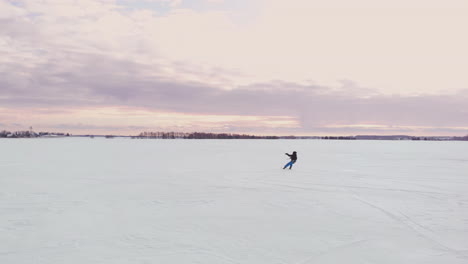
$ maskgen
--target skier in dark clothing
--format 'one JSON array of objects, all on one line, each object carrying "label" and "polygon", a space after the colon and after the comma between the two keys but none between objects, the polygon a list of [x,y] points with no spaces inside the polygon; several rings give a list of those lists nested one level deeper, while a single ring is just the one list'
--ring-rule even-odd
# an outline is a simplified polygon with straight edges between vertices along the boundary
[{"label": "skier in dark clothing", "polygon": [[295,151],[291,154],[285,153],[285,155],[289,156],[291,160],[291,161],[286,164],[283,168],[284,169],[286,169],[289,165],[289,169],[291,169],[293,165],[297,160],[297,152]]}]

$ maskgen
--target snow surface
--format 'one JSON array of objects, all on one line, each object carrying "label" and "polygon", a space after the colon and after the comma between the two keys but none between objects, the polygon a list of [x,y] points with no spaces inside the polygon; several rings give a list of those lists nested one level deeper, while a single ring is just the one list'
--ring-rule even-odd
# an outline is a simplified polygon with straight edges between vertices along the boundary
[{"label": "snow surface", "polygon": [[[0,139],[0,264],[40,264],[159,263],[163,264],[180,263],[224,264],[235,263],[270,264],[279,263],[307,264],[312,263],[409,263],[468,263],[468,142],[370,141],[282,140],[168,140],[61,138],[57,139]],[[288,160],[284,153],[298,151],[298,161],[290,171],[280,169]]]}]

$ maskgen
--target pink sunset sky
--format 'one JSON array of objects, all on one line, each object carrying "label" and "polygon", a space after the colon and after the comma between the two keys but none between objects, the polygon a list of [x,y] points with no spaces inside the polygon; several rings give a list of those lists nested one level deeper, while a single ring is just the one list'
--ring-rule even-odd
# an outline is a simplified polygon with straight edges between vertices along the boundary
[{"label": "pink sunset sky", "polygon": [[468,134],[468,0],[214,0],[0,0],[0,130],[25,130],[67,132],[75,134],[108,134],[133,135],[143,131],[193,131],[288,135],[332,135],[389,134],[463,136]]}]

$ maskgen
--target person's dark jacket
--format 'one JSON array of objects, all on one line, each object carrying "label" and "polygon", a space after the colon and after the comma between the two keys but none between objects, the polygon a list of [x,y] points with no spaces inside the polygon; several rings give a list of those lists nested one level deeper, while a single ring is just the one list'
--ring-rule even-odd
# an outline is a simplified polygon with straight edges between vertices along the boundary
[{"label": "person's dark jacket", "polygon": [[291,161],[296,161],[297,160],[297,156],[296,152],[292,152],[294,153],[292,154],[285,153],[286,155],[290,157]]}]

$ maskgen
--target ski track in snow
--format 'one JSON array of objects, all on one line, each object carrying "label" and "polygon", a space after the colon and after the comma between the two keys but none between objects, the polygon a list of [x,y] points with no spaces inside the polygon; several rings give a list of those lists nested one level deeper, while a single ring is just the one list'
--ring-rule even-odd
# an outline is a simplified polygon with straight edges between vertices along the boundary
[{"label": "ski track in snow", "polygon": [[450,252],[465,258],[468,258],[465,252],[467,250],[457,250],[452,248],[448,246],[439,239],[435,235],[432,231],[425,227],[419,224],[410,218],[406,215],[400,212],[395,212],[385,208],[376,204],[363,199],[356,195],[355,194],[353,198],[371,207],[376,209],[386,215],[390,218],[402,224],[407,227],[419,236],[430,241],[444,249]]},{"label": "ski track in snow", "polygon": [[[348,189],[366,189],[376,191],[404,192],[413,194],[436,195],[451,196],[455,194],[438,192],[428,191],[421,191],[406,189],[398,189],[375,187],[358,186],[348,185],[340,185],[313,183],[309,184],[305,184],[306,187],[289,184],[285,183],[271,182],[260,182],[266,185],[276,186],[281,187],[304,190],[311,190],[321,192],[338,192],[343,191],[343,188]],[[316,187],[325,187],[323,190]],[[434,196],[430,196],[434,198]]]}]

